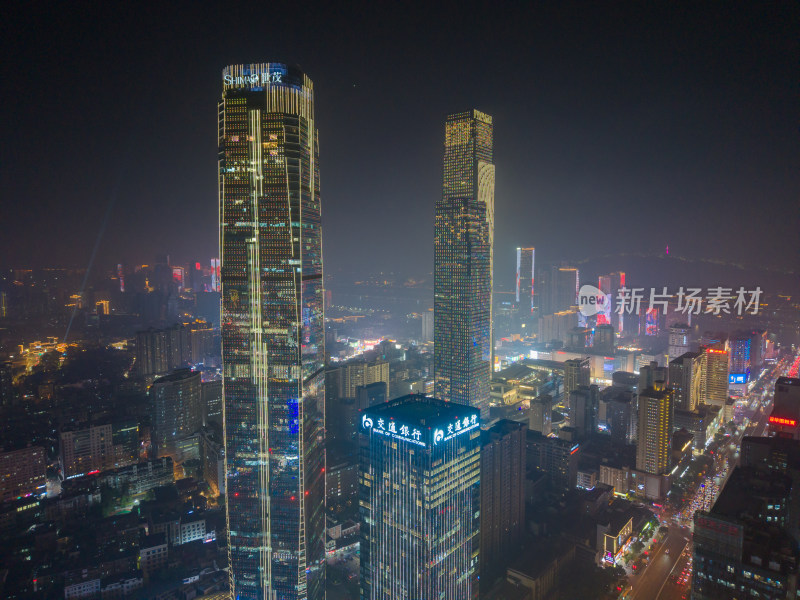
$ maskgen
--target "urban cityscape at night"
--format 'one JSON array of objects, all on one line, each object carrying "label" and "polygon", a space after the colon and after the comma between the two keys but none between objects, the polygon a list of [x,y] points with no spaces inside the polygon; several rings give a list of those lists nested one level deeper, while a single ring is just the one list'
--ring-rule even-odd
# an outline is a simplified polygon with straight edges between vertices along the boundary
[{"label": "urban cityscape at night", "polygon": [[48,4],[8,6],[2,38],[4,97],[0,266],[0,599],[20,600],[799,600],[800,585],[800,6],[795,2],[753,3],[376,4]]}]

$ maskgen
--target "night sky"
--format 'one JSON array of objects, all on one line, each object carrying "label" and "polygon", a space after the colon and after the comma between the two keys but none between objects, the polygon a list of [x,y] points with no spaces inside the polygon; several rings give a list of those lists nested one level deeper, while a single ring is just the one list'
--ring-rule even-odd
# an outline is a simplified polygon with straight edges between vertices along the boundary
[{"label": "night sky", "polygon": [[800,144],[798,140],[799,4],[792,3],[676,5],[655,3],[539,6],[513,11],[501,3],[430,5],[348,3],[263,2],[251,9],[234,2],[216,7],[191,3],[31,3],[4,10],[2,41],[3,106],[0,185],[2,193],[0,266],[86,265],[109,204],[113,202],[97,265],[151,262],[156,253],[169,253],[175,261],[203,261],[217,254],[216,104],[221,92],[221,70],[226,64],[275,61],[299,64],[314,81],[320,145],[326,271],[396,271],[420,277],[432,269],[434,204],[440,193],[445,114],[475,107],[493,115],[495,127],[497,276],[509,279],[516,245],[536,245],[538,259],[553,260],[632,251],[656,254],[668,243],[673,254],[796,268],[800,254]]}]

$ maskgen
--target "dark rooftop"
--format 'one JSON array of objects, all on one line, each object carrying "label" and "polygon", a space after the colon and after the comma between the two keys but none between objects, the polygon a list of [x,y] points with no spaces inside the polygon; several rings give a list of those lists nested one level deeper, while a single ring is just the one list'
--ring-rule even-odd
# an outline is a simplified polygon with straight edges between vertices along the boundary
[{"label": "dark rooftop", "polygon": [[193,376],[201,377],[200,371],[193,371],[188,368],[183,369],[179,369],[167,375],[155,379],[154,384],[161,383],[166,383],[180,381],[187,379]]},{"label": "dark rooftop", "polygon": [[683,354],[670,361],[670,363],[674,363],[678,364],[683,362],[684,359],[693,359],[699,357],[701,354],[698,352],[687,352]]},{"label": "dark rooftop", "polygon": [[711,510],[712,514],[738,519],[745,518],[758,518],[764,503],[764,498],[773,498],[778,497],[789,498],[791,491],[791,477],[779,473],[760,471],[753,467],[737,467],[732,473],[722,492]]},{"label": "dark rooftop", "polygon": [[518,431],[522,429],[527,429],[527,425],[524,423],[513,421],[506,419],[501,419],[493,425],[487,430],[482,431],[482,439],[485,443],[494,439],[497,439],[498,436],[502,437],[510,433]]}]

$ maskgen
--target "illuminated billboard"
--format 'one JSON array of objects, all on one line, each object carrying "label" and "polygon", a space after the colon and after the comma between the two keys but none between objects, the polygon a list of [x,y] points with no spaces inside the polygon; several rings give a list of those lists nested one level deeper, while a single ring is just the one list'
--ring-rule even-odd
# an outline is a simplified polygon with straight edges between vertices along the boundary
[{"label": "illuminated billboard", "polygon": [[[376,434],[423,447],[436,447],[448,442],[466,433],[480,429],[480,418],[479,411],[473,408],[449,403],[445,405],[446,411],[433,411],[425,418],[419,418],[425,410],[392,410],[391,402],[384,405],[379,405],[363,412],[360,419],[361,429],[366,433]],[[405,398],[414,398],[413,394]],[[438,402],[433,399],[423,399]]]}]

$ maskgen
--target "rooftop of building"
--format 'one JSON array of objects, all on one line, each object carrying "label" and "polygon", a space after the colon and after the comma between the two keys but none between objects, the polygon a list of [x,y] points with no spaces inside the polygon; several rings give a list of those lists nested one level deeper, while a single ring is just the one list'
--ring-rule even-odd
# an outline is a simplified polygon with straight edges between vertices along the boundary
[{"label": "rooftop of building", "polygon": [[687,431],[685,428],[677,429],[673,434],[673,447],[683,447],[684,444],[689,443],[693,440],[694,436],[691,432]]},{"label": "rooftop of building", "polygon": [[487,600],[530,600],[531,596],[531,589],[521,584],[513,583],[504,578],[498,581],[486,595]]},{"label": "rooftop of building", "polygon": [[607,534],[617,538],[630,521],[632,526],[632,524],[634,517],[633,509],[630,507],[620,510],[611,510],[604,515],[603,523],[608,526]]},{"label": "rooftop of building", "polygon": [[605,496],[613,493],[613,486],[601,483],[598,483],[593,489],[585,491],[583,497],[584,501],[588,502],[593,503]]},{"label": "rooftop of building", "polygon": [[695,513],[695,552],[699,555],[710,553],[714,557],[718,551],[718,545],[712,542],[710,546],[705,542],[704,529],[711,529],[713,538],[721,534],[731,536],[742,535],[741,562],[751,568],[783,575],[797,571],[799,553],[795,542],[788,532],[776,525],[747,517],[741,518],[720,514],[713,509],[710,513],[699,512]]},{"label": "rooftop of building", "polygon": [[533,369],[545,369],[555,371],[564,371],[564,362],[542,359],[523,359],[520,364]]},{"label": "rooftop of building", "polygon": [[[534,369],[522,362],[517,362],[494,374],[492,378],[493,380],[505,383],[511,381],[515,381],[525,379],[535,373]],[[554,362],[552,361],[541,361],[544,362]]]},{"label": "rooftop of building", "polygon": [[200,371],[193,371],[188,368],[184,369],[178,369],[169,374],[159,377],[154,381],[154,385],[161,383],[167,383],[186,380],[192,377],[197,377],[198,379],[202,376]]},{"label": "rooftop of building", "polygon": [[167,544],[165,532],[161,532],[143,536],[140,543],[140,549],[147,549]]},{"label": "rooftop of building", "polygon": [[509,434],[523,430],[527,430],[527,424],[506,419],[501,419],[495,423],[488,429],[482,431],[482,442],[490,441]]},{"label": "rooftop of building", "polygon": [[555,538],[551,543],[545,544],[537,544],[530,547],[513,562],[509,567],[509,571],[514,571],[522,575],[531,579],[536,579],[549,569],[554,562],[562,560],[573,551],[574,547],[573,543],[562,538]]},{"label": "rooftop of building", "polygon": [[623,402],[630,403],[633,399],[633,391],[626,387],[618,386],[619,387],[609,386],[600,391],[600,399],[606,402]]},{"label": "rooftop of building", "polygon": [[675,408],[674,412],[676,416],[692,417],[698,419],[703,419],[707,417],[713,418],[720,412],[721,407],[713,405],[703,404],[698,404],[695,410],[691,410]]},{"label": "rooftop of building", "polygon": [[735,468],[711,511],[712,514],[738,519],[762,519],[763,502],[764,498],[789,498],[792,486],[790,476],[773,471],[767,471],[748,466]]},{"label": "rooftop of building", "polygon": [[567,448],[571,450],[579,448],[579,444],[576,442],[556,437],[546,436],[538,431],[529,429],[526,433],[526,438],[529,443],[545,443],[554,446]]},{"label": "rooftop of building", "polygon": [[670,361],[670,364],[680,364],[686,359],[693,359],[697,358],[702,355],[698,352],[693,352],[689,351],[691,352],[686,352]]},{"label": "rooftop of building", "polygon": [[451,421],[474,415],[480,415],[480,411],[472,407],[425,396],[421,394],[409,394],[366,409],[362,412],[374,415],[381,416],[419,424],[423,426],[429,426],[442,422]]},{"label": "rooftop of building", "polygon": [[589,464],[595,465],[599,468],[601,466],[606,466],[614,468],[621,468],[625,467],[634,468],[636,460],[636,446],[632,444],[615,444],[611,436],[597,433],[591,436],[583,441],[581,448],[581,454],[583,459]]},{"label": "rooftop of building", "polygon": [[641,390],[639,394],[640,398],[643,397],[660,400],[673,393],[672,388],[657,389],[651,386],[643,390]]}]

